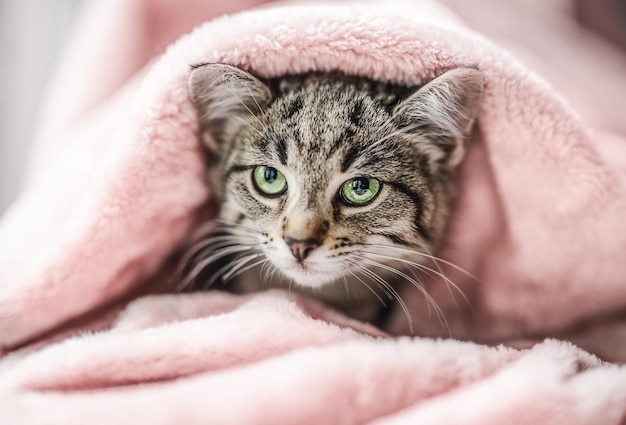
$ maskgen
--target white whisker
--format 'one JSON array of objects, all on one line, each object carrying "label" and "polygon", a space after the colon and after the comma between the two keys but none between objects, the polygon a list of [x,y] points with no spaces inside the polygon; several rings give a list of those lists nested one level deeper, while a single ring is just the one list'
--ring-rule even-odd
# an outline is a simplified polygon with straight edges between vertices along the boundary
[{"label": "white whisker", "polygon": [[258,231],[254,229],[242,224],[238,224],[230,223],[226,221],[217,218],[214,222],[217,228],[222,228],[227,231],[240,230],[257,235]]},{"label": "white whisker", "polygon": [[[421,270],[430,274],[436,275],[442,279],[446,284],[448,288],[452,287],[459,293],[466,303],[470,304],[468,299],[458,285],[457,285],[440,271],[436,271],[429,267],[421,263],[416,262],[405,259],[405,258],[389,256],[387,255],[372,251],[368,251],[360,250],[364,253],[370,255],[374,255],[383,258],[399,262]],[[410,251],[415,254],[420,254],[420,252],[416,251]],[[385,248],[396,248],[394,247],[389,247],[385,246]]]},{"label": "white whisker", "polygon": [[250,250],[251,248],[247,246],[231,245],[217,250],[211,255],[195,263],[192,268],[182,280],[181,283],[181,288],[189,286],[207,266],[224,257],[233,254]]},{"label": "white whisker", "polygon": [[261,242],[259,233],[255,229],[240,223],[232,223],[219,219],[215,219],[202,226],[192,237],[195,241],[187,249],[179,261],[174,277],[178,283],[177,290],[183,290],[197,280],[200,274],[214,263],[227,256],[257,249],[268,242]]},{"label": "white whisker", "polygon": [[245,265],[245,263],[256,258],[263,254],[253,253],[255,254],[248,255],[241,258],[241,256],[229,262],[213,273],[213,275],[208,282],[203,285],[204,288],[208,288],[212,286],[217,280],[221,278],[224,283],[227,279],[227,275],[230,275],[231,272],[234,272]]},{"label": "white whisker", "polygon": [[387,305],[385,302],[375,290],[363,280],[355,273],[349,269],[347,270],[350,275],[356,279],[366,287],[369,291],[373,293],[375,297],[379,300],[383,307],[387,307]]},{"label": "white whisker", "polygon": [[480,283],[480,279],[465,269],[451,262],[424,252],[405,248],[391,245],[373,244],[367,244],[367,246],[378,248],[382,248],[386,249],[388,248],[393,249],[411,254],[419,255],[437,262],[447,265],[464,274],[474,280]]},{"label": "white whisker", "polygon": [[[253,268],[263,264],[268,261],[265,257],[260,260],[252,263],[249,262],[259,257],[263,257],[262,253],[256,256],[248,259],[241,263],[236,267],[235,267],[225,274],[222,279],[223,283],[227,283],[229,280],[238,276]],[[244,266],[245,263],[249,263],[245,267]]]},{"label": "white whisker", "polygon": [[432,305],[436,312],[441,324],[446,327],[447,331],[450,332],[450,329],[447,320],[443,311],[432,297],[428,293],[423,286],[418,283],[417,281],[398,269],[388,265],[366,257],[361,255],[360,260],[372,266],[377,267],[390,272],[397,275],[401,277],[412,284],[422,293],[427,301]]},{"label": "white whisker", "polygon": [[379,276],[371,270],[358,264],[355,262],[350,261],[349,263],[359,271],[365,275],[369,276],[395,298],[403,311],[407,320],[411,334],[413,334],[413,330],[412,317],[409,312],[408,308],[394,287]]}]

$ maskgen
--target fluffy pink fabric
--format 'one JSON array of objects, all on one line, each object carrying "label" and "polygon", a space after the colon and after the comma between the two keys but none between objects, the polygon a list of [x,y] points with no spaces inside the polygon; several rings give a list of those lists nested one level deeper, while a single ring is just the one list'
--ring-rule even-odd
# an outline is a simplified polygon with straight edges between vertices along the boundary
[{"label": "fluffy pink fabric", "polygon": [[[443,265],[442,270],[467,294],[469,305],[450,296],[442,281],[425,282],[444,311],[453,337],[487,343],[565,333],[586,322],[619,335],[621,322],[603,326],[626,308],[626,147],[621,125],[596,112],[608,102],[594,100],[594,90],[582,93],[571,75],[553,86],[488,39],[468,29],[436,3],[418,2],[278,5],[218,18],[182,37],[154,62],[146,65],[163,47],[204,20],[262,2],[233,1],[224,7],[207,1],[100,0],[91,4],[56,81],[42,122],[28,190],[0,222],[0,353],[0,423],[148,423],[153,424],[238,423],[349,423],[498,424],[503,423],[582,424],[620,424],[626,412],[626,368],[606,363],[565,342],[550,339],[526,351],[458,341],[387,337],[371,327],[348,319],[311,301],[275,292],[238,297],[218,292],[144,297],[124,307],[127,301],[154,291],[167,258],[196,223],[198,210],[211,197],[203,182],[205,166],[197,139],[197,123],[185,89],[190,64],[222,61],[245,67],[266,76],[315,70],[334,70],[415,85],[451,67],[476,65],[485,73],[486,87],[478,128],[460,177],[460,196],[442,257],[469,271],[475,278]],[[430,318],[415,288],[404,288],[416,334],[433,337],[446,334],[436,319]],[[601,351],[608,359],[624,355],[623,343]],[[393,331],[406,332],[406,318],[401,313],[393,318]],[[573,70],[585,63],[583,58],[564,54]],[[46,337],[57,329],[56,337],[75,336],[53,345]],[[555,52],[564,52],[557,38],[545,38]],[[560,75],[541,61],[541,72],[549,77]],[[624,69],[624,61],[611,56],[611,69]],[[532,67],[533,55],[524,50],[521,57]],[[576,94],[572,105],[559,93]],[[623,109],[625,95],[610,105]],[[100,332],[74,334],[90,328]]]}]

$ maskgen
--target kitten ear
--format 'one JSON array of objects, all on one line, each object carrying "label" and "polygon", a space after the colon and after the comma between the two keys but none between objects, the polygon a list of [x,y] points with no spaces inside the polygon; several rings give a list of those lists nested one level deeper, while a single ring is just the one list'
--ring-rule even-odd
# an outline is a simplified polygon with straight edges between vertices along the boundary
[{"label": "kitten ear", "polygon": [[233,134],[243,122],[243,118],[252,114],[257,114],[271,101],[272,95],[269,87],[251,74],[236,67],[225,64],[205,64],[192,69],[188,82],[189,97],[197,110],[205,144],[214,152],[217,148],[214,144],[215,138],[219,141]]},{"label": "kitten ear", "polygon": [[458,68],[449,71],[429,82],[408,98],[399,104],[394,110],[394,114],[401,114],[401,118],[411,126],[434,142],[437,147],[444,153],[444,157],[440,159],[443,164],[451,169],[458,165],[462,160],[465,150],[464,141],[469,134],[480,107],[480,100],[482,96],[484,82],[482,72],[472,68]]}]

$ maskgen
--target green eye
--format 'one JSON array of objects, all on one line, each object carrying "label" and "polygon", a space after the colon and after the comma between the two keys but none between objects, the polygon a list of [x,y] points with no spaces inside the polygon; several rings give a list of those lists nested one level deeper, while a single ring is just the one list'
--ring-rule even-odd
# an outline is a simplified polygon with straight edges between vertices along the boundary
[{"label": "green eye", "polygon": [[277,197],[283,194],[287,188],[287,182],[285,176],[279,171],[274,168],[265,166],[258,166],[254,168],[253,175],[253,181],[257,189],[266,196],[271,197]]},{"label": "green eye", "polygon": [[366,205],[374,199],[378,193],[381,185],[380,181],[374,178],[364,177],[356,177],[345,182],[340,189],[340,196],[343,202],[352,206],[359,206]]}]

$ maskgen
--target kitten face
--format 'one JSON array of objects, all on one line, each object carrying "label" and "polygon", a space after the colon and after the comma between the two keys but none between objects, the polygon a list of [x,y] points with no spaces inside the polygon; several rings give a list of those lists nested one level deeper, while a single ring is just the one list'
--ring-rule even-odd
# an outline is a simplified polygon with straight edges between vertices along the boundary
[{"label": "kitten face", "polygon": [[255,250],[259,250],[281,274],[302,287],[315,288],[346,280],[363,288],[370,280],[375,285],[382,285],[374,276],[386,275],[399,258],[411,257],[415,261],[422,261],[417,253],[431,254],[441,239],[448,213],[453,171],[463,156],[463,141],[470,129],[477,112],[483,84],[481,74],[473,69],[459,69],[448,72],[420,89],[410,89],[336,75],[317,75],[287,78],[264,83],[244,71],[223,64],[210,64],[195,68],[190,77],[190,95],[198,111],[205,143],[218,159],[211,181],[221,201],[220,219]]}]

